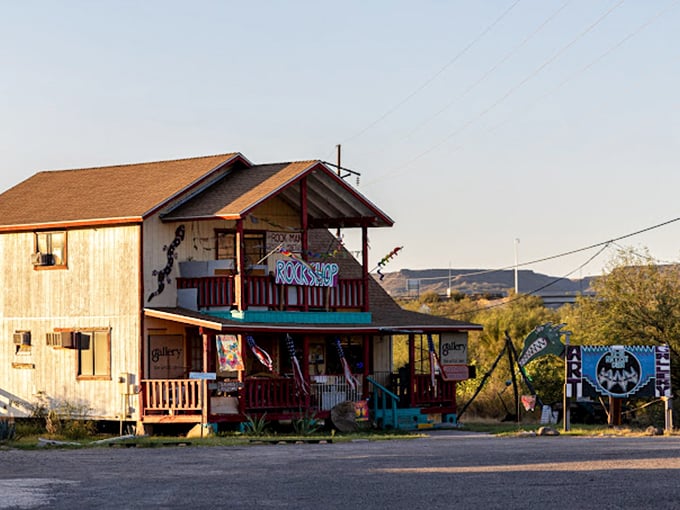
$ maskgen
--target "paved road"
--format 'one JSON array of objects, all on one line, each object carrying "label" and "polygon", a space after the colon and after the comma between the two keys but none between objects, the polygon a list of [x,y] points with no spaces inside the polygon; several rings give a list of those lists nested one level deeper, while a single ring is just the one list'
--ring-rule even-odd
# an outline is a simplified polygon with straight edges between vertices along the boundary
[{"label": "paved road", "polygon": [[422,439],[350,443],[265,445],[227,447],[108,448],[73,450],[0,450],[0,508],[52,508],[56,509],[217,508],[241,509],[274,508],[325,509],[563,509],[680,509],[680,437],[603,437],[599,438],[565,437],[502,438],[451,431],[437,431]]}]

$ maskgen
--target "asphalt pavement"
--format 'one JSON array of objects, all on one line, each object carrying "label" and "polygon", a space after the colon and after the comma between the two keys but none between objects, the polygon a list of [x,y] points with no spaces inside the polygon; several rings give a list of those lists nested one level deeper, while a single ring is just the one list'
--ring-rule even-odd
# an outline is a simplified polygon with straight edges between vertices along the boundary
[{"label": "asphalt pavement", "polygon": [[455,431],[432,431],[426,438],[319,444],[269,444],[228,447],[206,447],[120,448],[108,447],[81,449],[0,450],[0,508],[100,509],[203,508],[253,509],[286,508],[309,509],[620,509],[680,509],[680,436],[630,437],[499,437]]}]

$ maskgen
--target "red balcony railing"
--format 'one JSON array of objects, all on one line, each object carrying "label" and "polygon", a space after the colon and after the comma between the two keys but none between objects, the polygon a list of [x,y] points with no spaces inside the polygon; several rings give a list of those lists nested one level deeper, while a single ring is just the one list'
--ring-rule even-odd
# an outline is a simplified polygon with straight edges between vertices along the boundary
[{"label": "red balcony railing", "polygon": [[301,409],[306,406],[304,394],[297,390],[294,379],[290,378],[251,378],[245,380],[245,387],[246,409],[260,411],[267,410]]},{"label": "red balcony railing", "polygon": [[415,376],[414,399],[414,404],[418,406],[425,405],[452,405],[455,401],[456,385],[456,381],[444,381],[441,377],[437,376],[436,390],[432,385],[431,376],[428,374],[418,374]]},{"label": "red balcony railing", "polygon": [[[345,309],[361,309],[363,305],[363,279],[340,279],[335,287],[312,287],[285,285],[277,285],[270,276],[247,276],[245,282],[245,306],[266,307],[277,310],[300,310],[306,307],[310,308],[338,310]],[[227,307],[235,305],[235,276],[213,276],[197,278],[177,278],[178,289],[197,289],[197,304],[198,308]]]}]

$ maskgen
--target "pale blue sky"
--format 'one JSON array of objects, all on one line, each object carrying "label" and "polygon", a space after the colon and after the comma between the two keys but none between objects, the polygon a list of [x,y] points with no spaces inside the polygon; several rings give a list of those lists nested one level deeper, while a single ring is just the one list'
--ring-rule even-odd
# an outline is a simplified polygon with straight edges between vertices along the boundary
[{"label": "pale blue sky", "polygon": [[[497,268],[514,265],[515,237],[521,263],[595,244],[680,217],[678,155],[680,143],[680,0],[543,0],[322,2],[318,1],[239,2],[223,1],[0,1],[0,192],[41,170],[77,168],[188,157],[239,151],[255,163],[318,158],[335,162],[337,144],[342,144],[342,164],[362,173],[359,190],[396,220],[395,228],[370,230],[372,266],[396,246],[405,246],[384,271],[406,268]],[[662,261],[680,258],[680,221],[619,243],[625,246],[646,247]],[[592,250],[527,267],[536,271],[561,276],[570,273],[596,253]],[[598,274],[613,252],[608,250],[572,276]],[[357,236],[346,236],[347,248],[358,249]]]}]

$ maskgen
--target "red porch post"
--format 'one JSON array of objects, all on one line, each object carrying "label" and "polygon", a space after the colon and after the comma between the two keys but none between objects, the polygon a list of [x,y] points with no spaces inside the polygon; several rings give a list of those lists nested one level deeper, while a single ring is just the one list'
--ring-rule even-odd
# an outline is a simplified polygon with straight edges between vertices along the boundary
[{"label": "red porch post", "polygon": [[[300,180],[300,202],[301,206],[300,213],[300,219],[302,232],[301,239],[302,259],[306,261],[308,258],[307,254],[308,252],[308,224],[307,181],[306,176]],[[303,290],[304,299],[303,308],[304,312],[309,310],[309,288],[305,287]]]},{"label": "red porch post", "polygon": [[[203,373],[208,373],[209,362],[210,340],[211,334],[207,332],[204,328],[199,328],[199,331],[202,336],[203,345],[202,346],[203,356],[202,365]],[[203,401],[201,413],[202,413],[201,422],[202,425],[208,422],[208,416],[210,412],[210,400],[208,396],[207,378],[203,378],[201,391],[203,395]]]},{"label": "red porch post", "polygon": [[241,311],[247,309],[247,303],[245,297],[245,276],[246,272],[245,263],[245,253],[243,220],[239,218],[236,222],[236,272],[235,299],[238,311]]},{"label": "red porch post", "polygon": [[368,396],[368,386],[366,383],[366,379],[370,374],[370,347],[369,342],[373,337],[369,335],[364,335],[363,338],[364,345],[363,346],[363,374],[362,395],[362,399],[366,399]]},{"label": "red porch post", "polygon": [[[303,335],[303,352],[302,354],[303,358],[302,367],[303,377],[309,387],[311,388],[310,380],[309,367],[309,355],[310,351],[309,344],[309,339],[308,335]],[[305,408],[309,410],[310,404],[310,395],[307,393],[305,396]]]},{"label": "red porch post", "polygon": [[363,291],[363,305],[362,310],[365,312],[369,311],[369,268],[368,245],[368,230],[366,226],[362,226],[362,269]]}]

